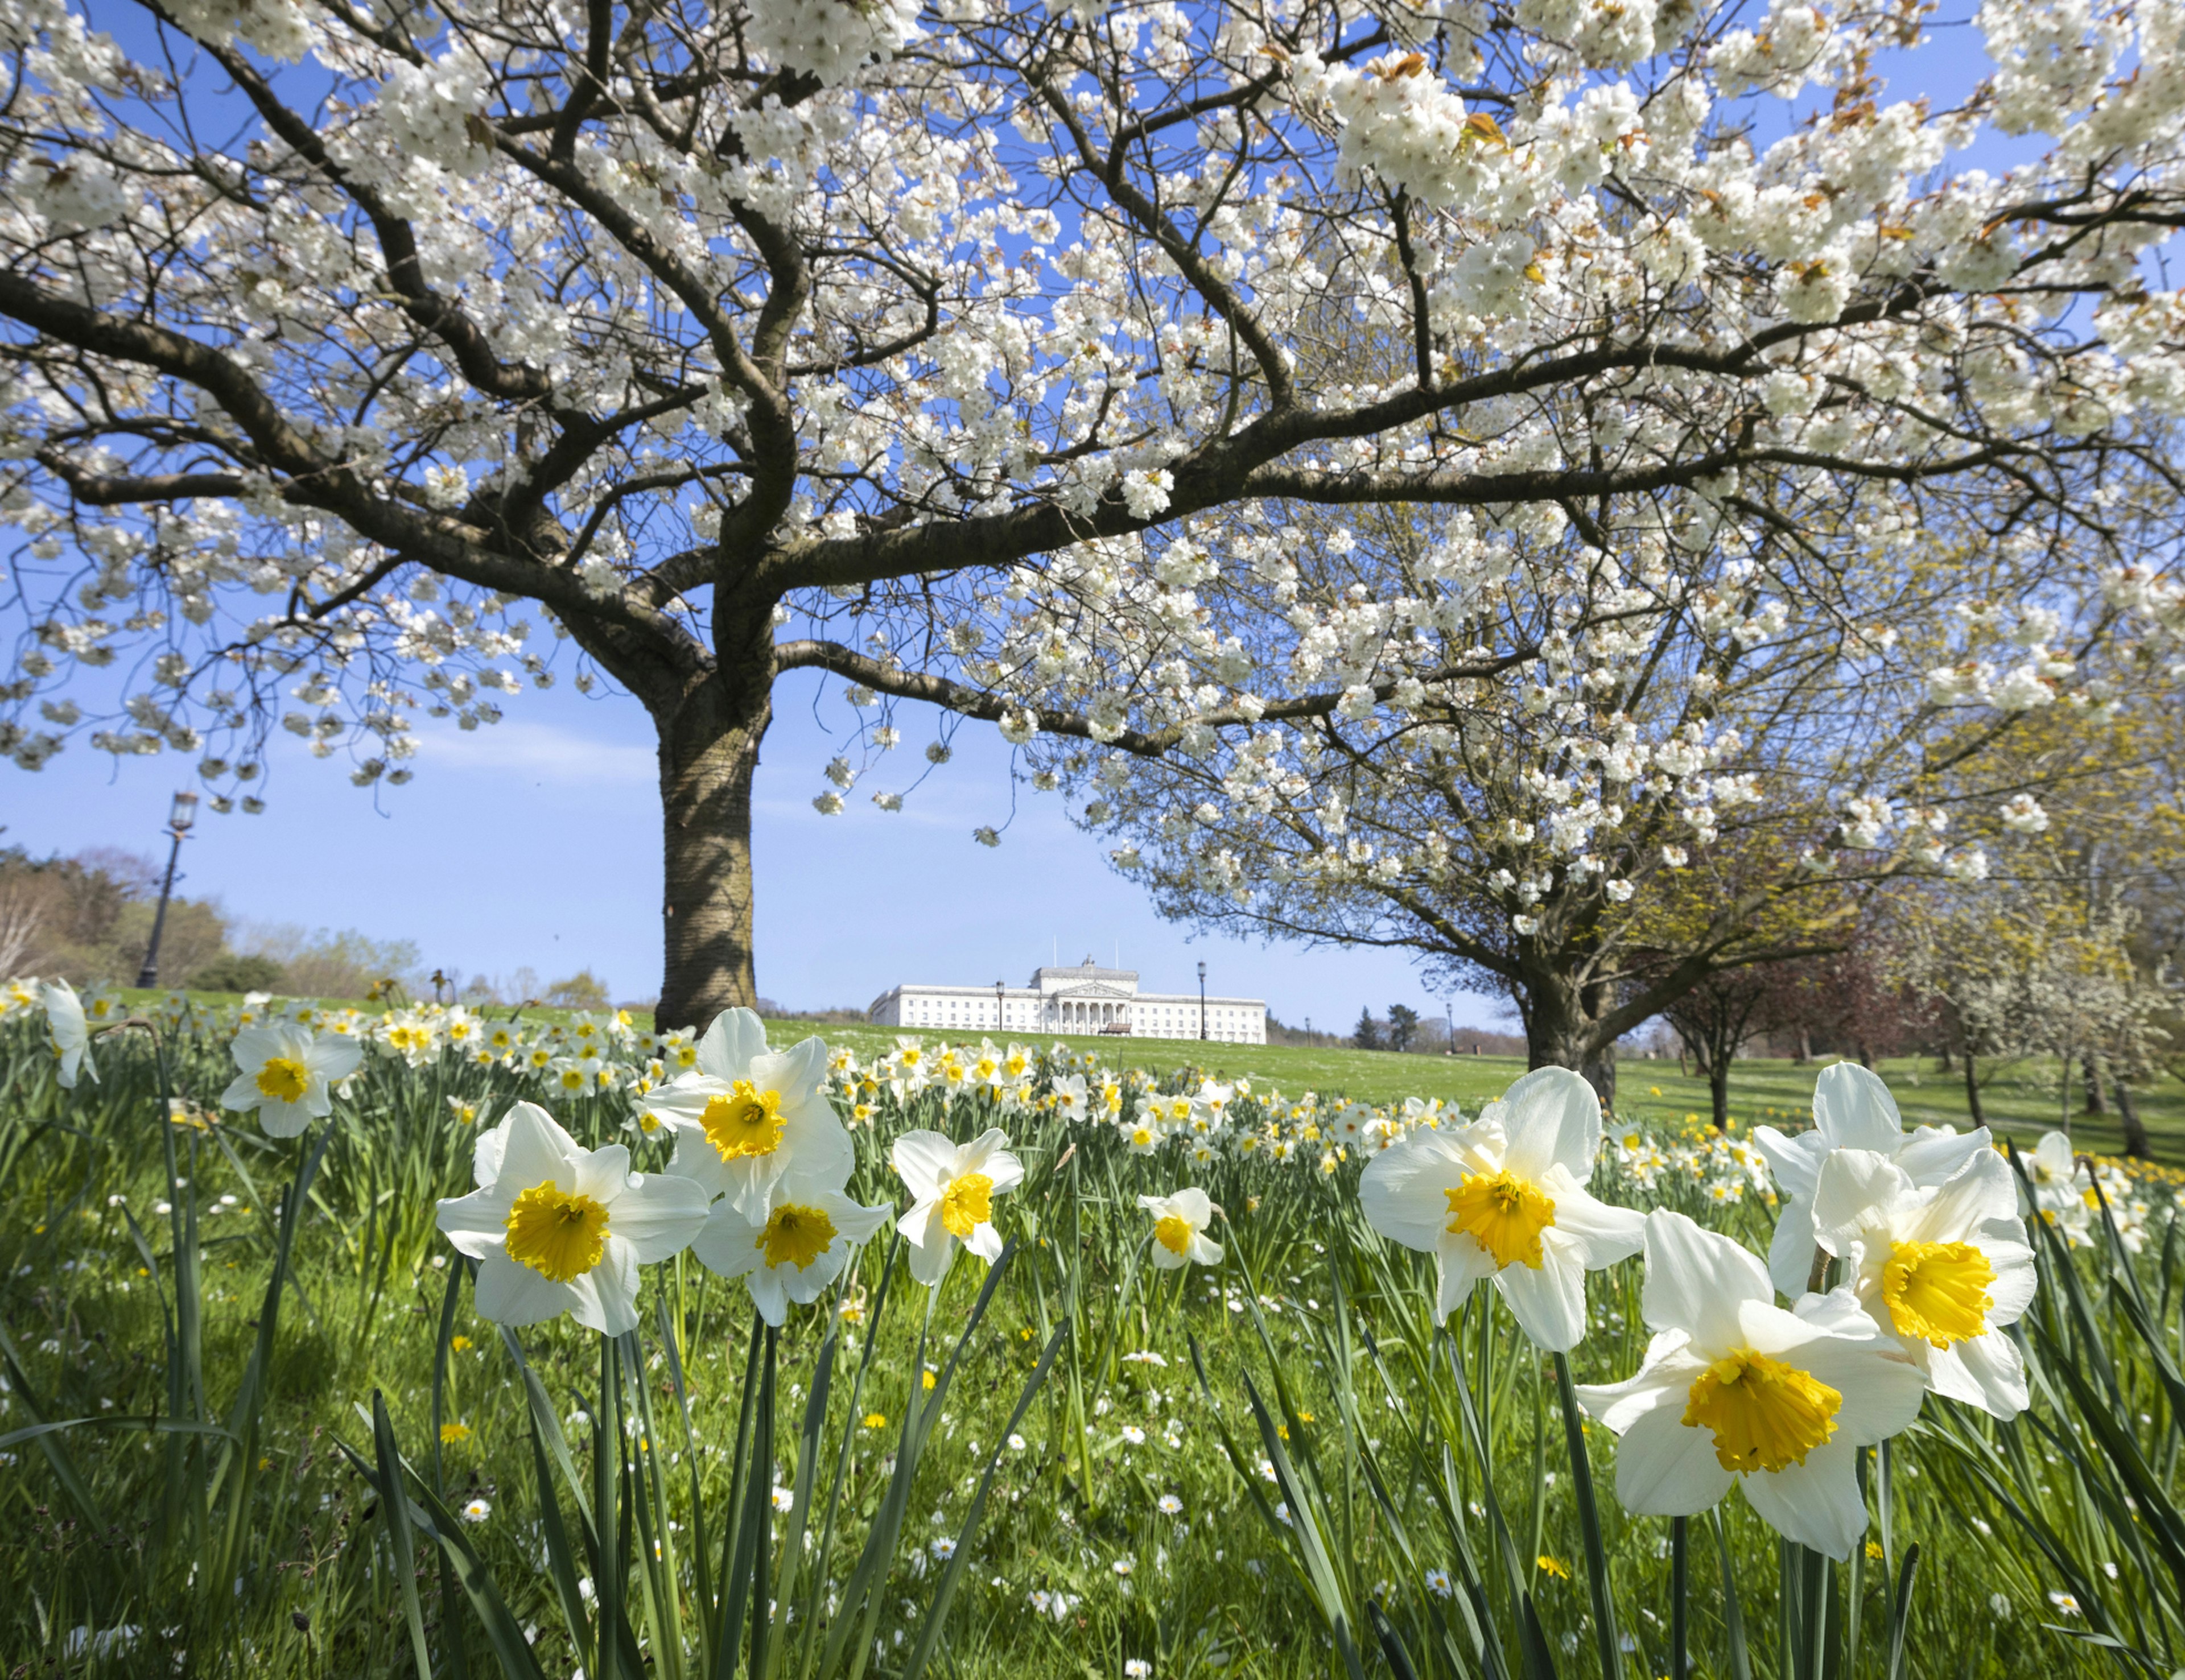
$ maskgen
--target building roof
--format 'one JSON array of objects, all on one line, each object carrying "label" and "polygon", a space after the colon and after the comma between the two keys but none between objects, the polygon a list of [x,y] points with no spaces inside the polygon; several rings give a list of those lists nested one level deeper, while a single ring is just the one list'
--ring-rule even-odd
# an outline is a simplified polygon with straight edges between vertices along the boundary
[{"label": "building roof", "polygon": [[1035,970],[1029,984],[1032,988],[1041,988],[1050,978],[1059,982],[1076,980],[1099,980],[1134,985],[1139,978],[1138,971],[1098,965],[1089,953],[1080,965],[1043,966]]}]

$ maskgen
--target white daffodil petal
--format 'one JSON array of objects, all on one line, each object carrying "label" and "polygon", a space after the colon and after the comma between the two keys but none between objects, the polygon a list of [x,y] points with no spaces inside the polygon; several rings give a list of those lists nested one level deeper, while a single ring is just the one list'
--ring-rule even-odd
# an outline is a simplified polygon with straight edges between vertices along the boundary
[{"label": "white daffodil petal", "polygon": [[1624,1431],[1617,1448],[1616,1489],[1619,1502],[1630,1512],[1650,1515],[1691,1516],[1712,1508],[1729,1492],[1735,1476],[1720,1465],[1712,1431],[1683,1424],[1682,1415],[1687,1380],[1675,1394],[1635,1418]]},{"label": "white daffodil petal", "polygon": [[801,1103],[812,1100],[822,1091],[827,1076],[829,1053],[824,1041],[815,1036],[807,1038],[785,1052],[760,1053],[752,1058],[746,1075],[757,1087],[781,1091],[785,1103]]},{"label": "white daffodil petal", "polygon": [[[1917,1186],[1940,1184],[1956,1174],[1968,1161],[1992,1153],[1991,1135],[1985,1126],[1961,1134],[1953,1127],[1921,1125],[1895,1153],[1895,1161]],[[1996,1161],[2009,1173],[2008,1164],[1998,1155]]]},{"label": "white daffodil petal", "polygon": [[826,1196],[822,1205],[827,1208],[841,1237],[852,1245],[865,1242],[887,1223],[894,1210],[888,1205],[865,1206],[854,1202],[837,1192]]},{"label": "white daffodil petal", "polygon": [[611,1236],[606,1242],[601,1264],[568,1285],[573,1298],[570,1311],[573,1321],[605,1335],[619,1336],[636,1328],[640,1320],[634,1305],[639,1281],[638,1264],[629,1245]]},{"label": "white daffodil petal", "polygon": [[1929,1349],[1928,1376],[1936,1393],[1979,1408],[2005,1421],[2025,1411],[2031,1402],[2021,1350],[2009,1336],[1993,1329],[1986,1335],[1959,1342],[1946,1349]]},{"label": "white daffodil petal", "polygon": [[437,1225],[459,1252],[470,1258],[480,1259],[505,1250],[509,1200],[495,1188],[482,1188],[461,1197],[443,1200],[438,1204]]},{"label": "white daffodil petal", "polygon": [[758,1239],[764,1228],[764,1219],[754,1221],[746,1217],[726,1200],[712,1203],[703,1227],[690,1242],[690,1251],[700,1262],[723,1277],[731,1279],[742,1276],[762,1265]]},{"label": "white daffodil petal", "polygon": [[1436,1314],[1438,1321],[1445,1321],[1463,1306],[1475,1284],[1495,1275],[1496,1269],[1493,1259],[1469,1234],[1445,1232],[1437,1246],[1438,1273]]},{"label": "white daffodil petal", "polygon": [[1857,1483],[1856,1448],[1840,1434],[1835,1440],[1810,1452],[1804,1462],[1773,1473],[1758,1472],[1740,1477],[1745,1497],[1762,1518],[1787,1538],[1839,1560],[1848,1559],[1868,1527],[1868,1512]]},{"label": "white daffodil petal", "polygon": [[1542,1264],[1536,1268],[1517,1263],[1502,1267],[1495,1274],[1495,1284],[1522,1328],[1535,1344],[1547,1352],[1567,1352],[1583,1338],[1586,1327],[1583,1267],[1573,1256],[1558,1252],[1553,1231],[1544,1233]]},{"label": "white daffodil petal", "polygon": [[2037,1289],[2038,1275],[2032,1249],[2023,1241],[2000,1240],[1991,1236],[1981,1239],[1980,1245],[1995,1271],[1988,1289],[1989,1304],[1985,1315],[1990,1327],[2003,1326],[2017,1321],[2030,1305]]},{"label": "white daffodil petal", "polygon": [[740,1215],[763,1225],[775,1186],[785,1164],[778,1149],[773,1155],[735,1159],[723,1164],[727,1186],[724,1199],[735,1207]]},{"label": "white daffodil petal", "polygon": [[1773,1288],[1794,1300],[1808,1290],[1817,1246],[1810,1200],[1800,1197],[1789,1200],[1780,1209],[1770,1244],[1767,1270]]},{"label": "white daffodil petal", "polygon": [[1641,1295],[1642,1314],[1650,1329],[1685,1329],[1703,1349],[1727,1349],[1741,1344],[1738,1309],[1746,1302],[1772,1303],[1774,1292],[1758,1260],[1731,1239],[1704,1230],[1685,1215],[1658,1208],[1646,1217],[1644,1236],[1646,1270]]},{"label": "white daffodil petal", "polygon": [[570,1158],[579,1153],[579,1147],[539,1105],[522,1101],[514,1105],[502,1124],[504,1133],[497,1181],[505,1184],[511,1195],[541,1183],[553,1182],[563,1189],[573,1188],[576,1175]]},{"label": "white daffodil petal", "polygon": [[494,1322],[517,1328],[556,1318],[573,1305],[571,1286],[550,1280],[537,1271],[509,1258],[500,1248],[474,1256],[480,1259],[474,1301],[478,1312]]},{"label": "white daffodil petal", "polygon": [[691,1180],[667,1174],[634,1175],[613,1198],[610,1208],[610,1228],[614,1236],[629,1243],[636,1260],[651,1264],[668,1259],[689,1244],[704,1226],[709,1213],[709,1201],[702,1189]]},{"label": "white daffodil petal", "polygon": [[498,1182],[504,1161],[509,1121],[506,1115],[501,1121],[480,1134],[473,1148],[473,1182],[479,1187],[489,1186]]},{"label": "white daffodil petal", "polygon": [[709,1200],[725,1194],[730,1185],[726,1164],[701,1125],[681,1115],[669,1116],[665,1110],[657,1110],[665,1119],[674,1141],[667,1172],[697,1184]]},{"label": "white daffodil petal", "polygon": [[610,1144],[584,1153],[574,1166],[573,1191],[611,1206],[623,1192],[631,1175],[629,1153],[627,1145]]},{"label": "white daffodil petal", "polygon": [[746,1286],[755,1307],[765,1322],[778,1329],[785,1325],[790,1302],[783,1280],[772,1268],[757,1266],[746,1275]]},{"label": "white daffodil petal", "polygon": [[1503,1099],[1506,1144],[1502,1163],[1506,1169],[1523,1178],[1537,1180],[1552,1167],[1560,1165],[1582,1181],[1590,1175],[1600,1146],[1601,1125],[1599,1098],[1585,1079],[1567,1069],[1551,1067],[1534,1069],[1513,1083]]},{"label": "white daffodil petal", "polygon": [[1903,1235],[1910,1240],[1939,1242],[1967,1240],[1992,1221],[2003,1220],[2016,1225],[2017,1183],[2008,1164],[1992,1150],[1984,1149],[1969,1158],[1934,1189],[1918,1220],[1908,1226]]},{"label": "white daffodil petal", "polygon": [[1903,1432],[1916,1419],[1928,1385],[1926,1373],[1901,1352],[1892,1338],[1877,1337],[1863,1343],[1832,1336],[1799,1349],[1794,1363],[1843,1397],[1831,1443],[1862,1446],[1873,1445]]},{"label": "white daffodil petal", "polygon": [[257,1025],[241,1029],[231,1042],[231,1052],[238,1066],[253,1075],[270,1060],[297,1054],[293,1030],[285,1023],[271,1025]]},{"label": "white daffodil petal", "polygon": [[955,1240],[943,1225],[942,1208],[936,1203],[927,1214],[921,1234],[914,1240],[907,1258],[913,1279],[923,1287],[935,1287],[944,1279],[954,1259]]},{"label": "white daffodil petal", "polygon": [[1587,1270],[1601,1270],[1640,1253],[1644,1242],[1645,1217],[1640,1211],[1601,1203],[1581,1189],[1558,1190],[1555,1197],[1554,1232],[1570,1242],[1573,1254]]},{"label": "white daffodil petal", "polygon": [[320,1079],[330,1084],[340,1082],[355,1072],[361,1063],[362,1047],[354,1040],[334,1033],[316,1035],[305,1058],[306,1067]]},{"label": "white daffodil petal", "polygon": [[315,1108],[306,1101],[291,1104],[266,1097],[259,1103],[258,1111],[260,1125],[267,1136],[277,1138],[298,1136],[307,1130],[313,1119],[330,1110],[330,1103],[323,1108]]},{"label": "white daffodil petal", "polygon": [[1821,1071],[1813,1102],[1816,1128],[1830,1148],[1861,1148],[1893,1155],[1903,1139],[1902,1120],[1896,1102],[1880,1077],[1854,1062],[1837,1062]]},{"label": "white daffodil petal", "polygon": [[1663,1404],[1672,1404],[1681,1416],[1691,1382],[1705,1367],[1705,1362],[1689,1353],[1689,1337],[1682,1331],[1665,1331],[1651,1337],[1639,1371],[1619,1384],[1577,1386],[1573,1391],[1581,1406],[1613,1432],[1622,1434],[1640,1418]]},{"label": "white daffodil petal", "polygon": [[698,1041],[696,1049],[697,1068],[705,1074],[725,1081],[746,1077],[752,1060],[768,1052],[764,1025],[757,1015],[747,1008],[735,1007],[719,1014]]},{"label": "white daffodil petal", "polygon": [[1361,1175],[1359,1191],[1361,1210],[1370,1225],[1385,1237],[1420,1252],[1433,1252],[1439,1246],[1450,1217],[1447,1192],[1459,1186],[1466,1173],[1450,1142],[1431,1132],[1405,1138],[1368,1160]]},{"label": "white daffodil petal", "polygon": [[[991,1192],[998,1194],[1017,1187],[1024,1180],[1025,1170],[1020,1158],[1005,1147],[996,1147],[985,1153],[973,1170],[982,1172],[989,1178]],[[1001,1133],[997,1131],[990,1135],[1006,1142]]]},{"label": "white daffodil petal", "polygon": [[953,1170],[957,1147],[942,1133],[928,1130],[906,1131],[897,1137],[891,1148],[891,1162],[914,1199],[921,1203],[940,1196]]},{"label": "white daffodil petal", "polygon": [[1771,1126],[1754,1127],[1750,1137],[1759,1151],[1784,1194],[1794,1198],[1811,1197],[1821,1161],[1828,1147],[1817,1133],[1805,1132],[1788,1136]]},{"label": "white daffodil petal", "polygon": [[1817,1242],[1834,1254],[1842,1257],[1852,1236],[1872,1221],[1886,1218],[1916,1195],[1911,1180],[1885,1154],[1860,1147],[1833,1150],[1821,1168],[1808,1211]]}]

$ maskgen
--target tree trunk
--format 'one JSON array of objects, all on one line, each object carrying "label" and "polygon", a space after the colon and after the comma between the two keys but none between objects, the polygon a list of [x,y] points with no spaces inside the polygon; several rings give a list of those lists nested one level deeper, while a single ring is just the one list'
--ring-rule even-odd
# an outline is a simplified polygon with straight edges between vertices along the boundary
[{"label": "tree trunk", "polygon": [[1523,989],[1521,1013],[1526,1030],[1528,1069],[1557,1066],[1578,1071],[1594,1088],[1604,1110],[1612,1110],[1615,1094],[1615,1044],[1595,1045],[1591,1028],[1608,1005],[1604,989],[1577,987],[1553,974],[1525,974],[1519,981]]},{"label": "tree trunk", "polygon": [[1582,1059],[1579,1070],[1594,1088],[1605,1111],[1612,1112],[1615,1100],[1617,1069],[1615,1044],[1612,1041],[1586,1054]]},{"label": "tree trunk", "polygon": [[2098,1058],[2091,1052],[2082,1058],[2084,1077],[2085,1101],[2083,1113],[2089,1115],[2106,1115],[2109,1111],[2104,1092],[2103,1077]]},{"label": "tree trunk", "polygon": [[1794,1062],[1801,1065],[1810,1063],[1813,1059],[1810,1032],[1808,1028],[1802,1024],[1797,1030],[1797,1047]]},{"label": "tree trunk", "polygon": [[2141,1159],[2150,1158],[2151,1148],[2148,1134],[2137,1110],[2136,1102],[2128,1086],[2121,1079],[2113,1084],[2122,1132],[2124,1151],[2127,1157]]},{"label": "tree trunk", "polygon": [[1986,1123],[1975,1070],[1975,1058],[1969,1047],[1964,1052],[1964,1079],[1970,1119],[1975,1126],[1984,1126]]},{"label": "tree trunk", "polygon": [[1869,1047],[1865,1039],[1862,1038],[1857,1041],[1857,1059],[1862,1067],[1870,1071],[1874,1065],[1874,1059]]},{"label": "tree trunk", "polygon": [[718,674],[696,687],[669,717],[658,718],[660,777],[664,821],[664,966],[657,1026],[703,1029],[726,1008],[756,1004],[752,914],[754,896],[751,845],[752,783],[770,711],[767,682],[729,683]]},{"label": "tree trunk", "polygon": [[1726,1131],[1729,1114],[1729,1091],[1731,1057],[1718,1048],[1713,1058],[1709,1076],[1713,1125],[1718,1131]]}]

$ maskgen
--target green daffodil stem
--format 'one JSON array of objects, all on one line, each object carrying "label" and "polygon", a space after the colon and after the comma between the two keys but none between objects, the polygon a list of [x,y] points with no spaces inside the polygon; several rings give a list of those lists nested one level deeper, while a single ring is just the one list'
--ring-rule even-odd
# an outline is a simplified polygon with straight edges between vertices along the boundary
[{"label": "green daffodil stem", "polygon": [[1685,1680],[1688,1670],[1689,1624],[1689,1518],[1679,1516],[1672,1519],[1671,1533],[1672,1577],[1670,1680]]}]

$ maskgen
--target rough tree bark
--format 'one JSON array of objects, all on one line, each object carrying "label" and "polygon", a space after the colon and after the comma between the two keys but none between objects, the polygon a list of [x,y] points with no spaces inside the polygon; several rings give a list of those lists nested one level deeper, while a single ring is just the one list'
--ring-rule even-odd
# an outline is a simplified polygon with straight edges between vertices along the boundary
[{"label": "rough tree bark", "polygon": [[1528,1069],[1556,1066],[1576,1070],[1592,1086],[1605,1111],[1613,1111],[1616,1089],[1615,1031],[1606,1030],[1611,1001],[1607,985],[1575,984],[1564,976],[1551,973],[1528,973],[1516,994],[1527,1038]]},{"label": "rough tree bark", "polygon": [[660,1027],[703,1027],[727,1007],[755,1004],[752,793],[762,743],[771,720],[771,695],[776,671],[769,601],[752,601],[717,606],[714,667],[701,678],[670,692],[657,691],[646,697],[659,737],[658,760],[663,820],[663,978],[656,1018]]},{"label": "rough tree bark", "polygon": [[726,1008],[752,1003],[757,996],[753,951],[751,795],[764,723],[719,726],[707,706],[693,706],[701,715],[662,728],[658,752],[663,817],[663,980],[656,1016],[660,1027],[701,1027]]}]

